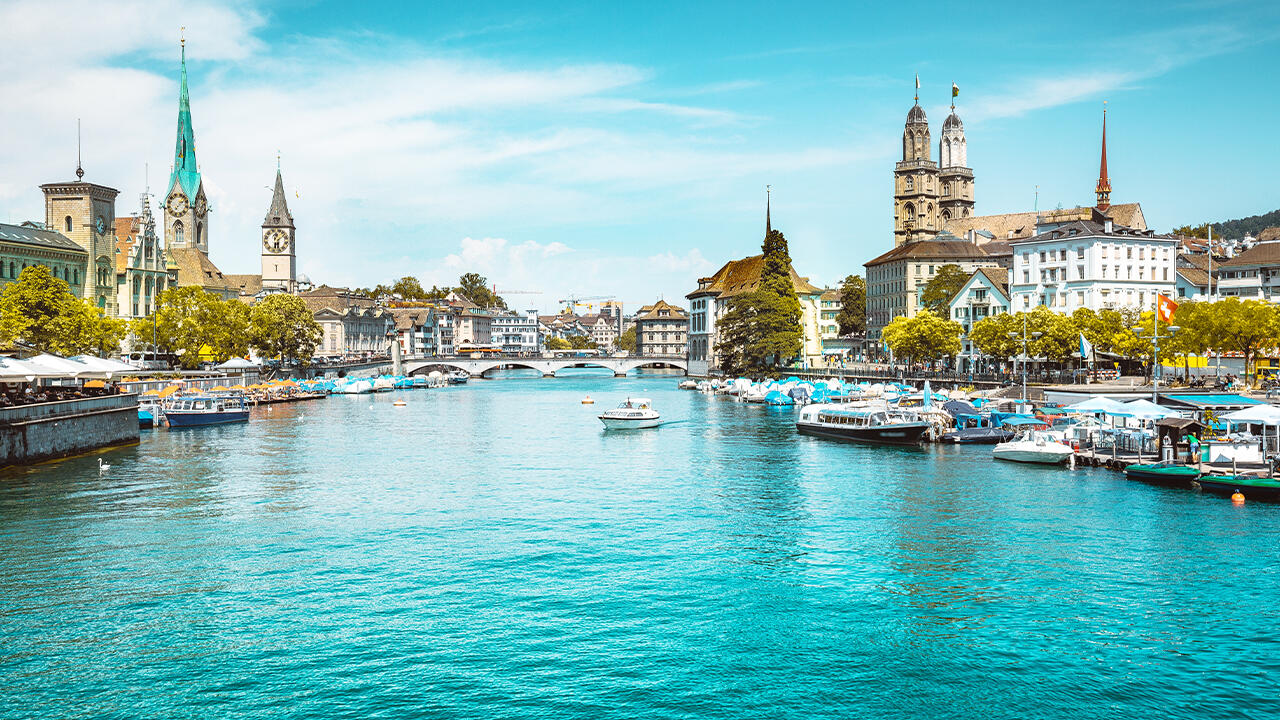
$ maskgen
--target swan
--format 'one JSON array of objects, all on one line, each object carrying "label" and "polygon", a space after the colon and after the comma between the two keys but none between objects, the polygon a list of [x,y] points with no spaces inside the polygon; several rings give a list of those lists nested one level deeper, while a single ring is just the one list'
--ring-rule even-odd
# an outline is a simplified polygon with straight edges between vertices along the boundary
[{"label": "swan", "polygon": [[100,474],[103,474],[111,468],[111,466],[109,463],[105,463],[102,458],[98,457],[98,465]]}]

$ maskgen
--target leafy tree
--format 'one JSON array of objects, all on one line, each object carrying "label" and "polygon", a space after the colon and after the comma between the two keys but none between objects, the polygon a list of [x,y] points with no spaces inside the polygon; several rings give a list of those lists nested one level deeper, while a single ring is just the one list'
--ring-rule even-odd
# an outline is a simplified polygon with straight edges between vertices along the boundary
[{"label": "leafy tree", "polygon": [[[248,353],[250,330],[250,312],[248,306],[236,299],[225,300],[194,285],[168,289],[159,296],[159,311],[156,320],[156,336],[160,346],[178,355],[180,364],[187,369],[197,368],[202,359],[202,354],[215,361],[222,362],[233,356],[242,356]],[[133,323],[133,333],[140,337],[151,337],[151,318]]]},{"label": "leafy tree", "polygon": [[722,359],[722,369],[729,373],[776,374],[778,369],[798,356],[802,350],[803,332],[801,325],[802,310],[791,279],[791,263],[786,238],[779,230],[770,230],[763,241],[763,265],[757,290],[735,297],[730,303],[730,309],[718,322],[722,339],[715,348]]},{"label": "leafy tree", "polygon": [[304,302],[298,297],[285,294],[271,294],[256,304],[250,311],[251,333],[251,343],[265,357],[297,360],[304,365],[309,363],[323,337],[323,331]]},{"label": "leafy tree", "polygon": [[1185,225],[1173,229],[1173,234],[1188,237],[1207,239],[1209,230],[1211,223],[1206,223],[1197,226]]},{"label": "leafy tree", "polygon": [[391,294],[402,300],[411,301],[425,300],[427,293],[417,278],[412,276],[405,276],[395,282],[390,289]]},{"label": "leafy tree", "polygon": [[866,332],[866,284],[864,278],[858,275],[849,275],[844,280],[841,287],[841,298],[842,308],[836,319],[839,327],[839,335],[860,335]]},{"label": "leafy tree", "polygon": [[945,316],[949,302],[964,285],[970,275],[958,265],[954,264],[946,264],[937,269],[937,273],[926,284],[921,295],[921,301],[924,307],[930,310],[935,314]]},{"label": "leafy tree", "polygon": [[553,337],[547,340],[546,345],[549,350],[565,350],[570,349],[574,346],[567,340],[560,337]]},{"label": "leafy tree", "polygon": [[1009,359],[1021,354],[1022,347],[1020,342],[1015,342],[1008,334],[1013,333],[1021,334],[1023,328],[1021,318],[1017,315],[1004,313],[987,317],[973,324],[969,332],[969,340],[982,354],[999,359]]},{"label": "leafy tree", "polygon": [[459,285],[454,291],[479,306],[485,308],[508,309],[505,300],[493,293],[489,287],[487,278],[476,273],[466,273],[459,278]]},{"label": "leafy tree", "polygon": [[47,265],[35,265],[23,269],[17,280],[6,287],[0,298],[0,340],[8,344],[18,341],[25,342],[37,351],[71,355],[88,352],[103,354],[118,350],[124,323],[105,317],[91,301],[78,298],[66,282],[53,276]]},{"label": "leafy tree", "polygon": [[615,340],[615,346],[618,350],[630,353],[634,353],[636,349],[636,334],[635,327],[631,326]]},{"label": "leafy tree", "polygon": [[1280,332],[1280,316],[1276,307],[1262,300],[1241,300],[1235,297],[1229,297],[1212,304],[1213,324],[1219,329],[1218,350],[1239,352],[1244,356],[1246,376],[1252,374],[1253,363],[1260,348],[1273,343]]},{"label": "leafy tree", "polygon": [[597,344],[591,340],[587,335],[571,335],[568,339],[569,344],[572,349],[577,349],[581,350],[586,349],[597,349]]},{"label": "leafy tree", "polygon": [[899,316],[882,330],[882,340],[899,357],[908,357],[915,361],[930,361],[958,354],[963,347],[960,338],[962,331],[960,324],[937,315],[927,309],[923,309],[911,318]]}]

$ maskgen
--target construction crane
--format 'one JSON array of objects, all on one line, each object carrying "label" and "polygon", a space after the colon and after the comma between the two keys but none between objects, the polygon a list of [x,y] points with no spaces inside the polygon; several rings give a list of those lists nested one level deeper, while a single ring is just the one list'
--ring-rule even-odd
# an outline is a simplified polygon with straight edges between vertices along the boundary
[{"label": "construction crane", "polygon": [[566,312],[572,312],[577,306],[587,306],[590,311],[594,306],[590,304],[590,301],[595,301],[612,300],[617,297],[613,295],[603,296],[577,296],[573,294],[569,294],[567,298],[557,301],[564,305]]},{"label": "construction crane", "polygon": [[531,295],[544,294],[540,291],[509,290],[499,290],[495,284],[492,289],[493,295]]}]

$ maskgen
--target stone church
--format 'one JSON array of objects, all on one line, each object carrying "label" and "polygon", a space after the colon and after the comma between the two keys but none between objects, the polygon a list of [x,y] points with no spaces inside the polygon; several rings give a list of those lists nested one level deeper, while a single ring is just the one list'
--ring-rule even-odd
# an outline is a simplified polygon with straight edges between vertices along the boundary
[{"label": "stone church", "polygon": [[955,111],[954,94],[950,113],[943,123],[937,163],[931,157],[931,136],[926,113],[920,105],[918,91],[914,103],[908,114],[903,135],[903,154],[894,171],[894,227],[895,247],[911,242],[930,239],[938,235],[948,221],[972,216],[974,208],[974,173],[967,165],[967,147],[963,124]]}]

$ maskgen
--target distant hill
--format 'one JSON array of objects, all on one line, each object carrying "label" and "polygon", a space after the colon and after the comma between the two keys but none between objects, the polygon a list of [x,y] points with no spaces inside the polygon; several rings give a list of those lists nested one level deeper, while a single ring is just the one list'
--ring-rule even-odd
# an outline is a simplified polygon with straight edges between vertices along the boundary
[{"label": "distant hill", "polygon": [[1247,234],[1256,237],[1263,229],[1280,226],[1280,208],[1267,213],[1213,224],[1215,237],[1223,237],[1231,239],[1238,239]]}]

